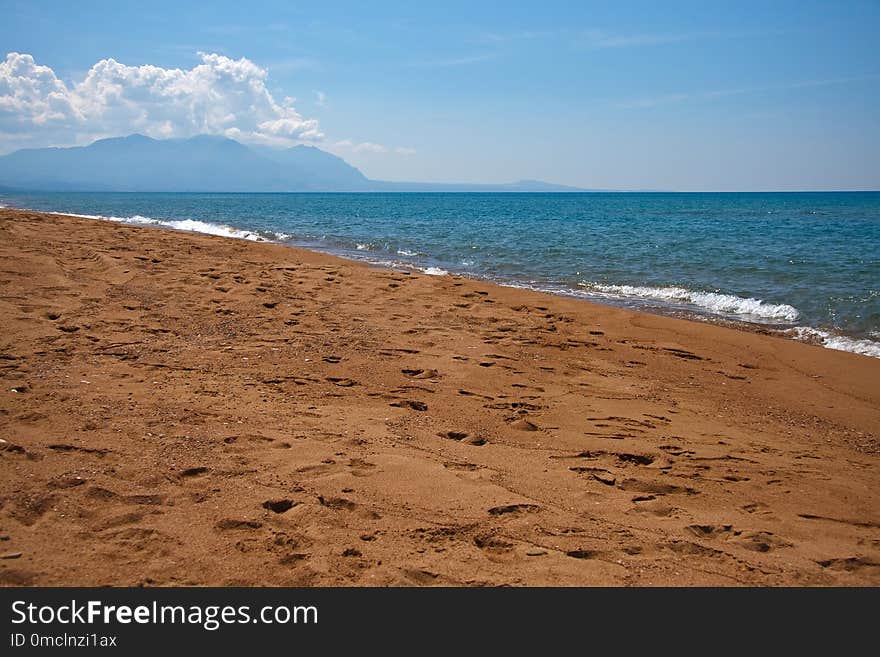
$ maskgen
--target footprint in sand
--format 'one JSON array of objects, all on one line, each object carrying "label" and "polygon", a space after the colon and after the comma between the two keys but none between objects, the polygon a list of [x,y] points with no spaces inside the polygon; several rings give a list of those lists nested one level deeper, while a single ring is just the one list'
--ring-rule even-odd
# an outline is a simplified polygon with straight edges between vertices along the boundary
[{"label": "footprint in sand", "polygon": [[440,575],[426,570],[416,569],[402,569],[401,572],[407,580],[419,585],[431,585],[436,583]]},{"label": "footprint in sand", "polygon": [[660,445],[659,448],[668,454],[672,456],[681,456],[688,457],[693,456],[695,452],[683,448],[679,446],[673,445]]},{"label": "footprint in sand", "polygon": [[577,559],[590,559],[598,557],[601,553],[597,550],[585,549],[574,549],[566,552],[567,556]]},{"label": "footprint in sand", "polygon": [[455,431],[447,431],[438,433],[439,437],[475,446],[480,446],[485,445],[488,441],[485,437],[479,436],[471,437],[467,432]]},{"label": "footprint in sand", "polygon": [[498,403],[487,404],[483,406],[486,408],[500,410],[532,411],[542,410],[545,406],[524,402],[496,402]]},{"label": "footprint in sand", "polygon": [[83,447],[79,445],[69,445],[65,443],[55,443],[47,447],[52,450],[58,452],[79,452],[82,454],[87,454],[101,458],[110,453],[110,449],[105,449],[93,447]]},{"label": "footprint in sand", "polygon": [[588,474],[593,479],[607,486],[614,486],[616,483],[616,478],[611,472],[605,469],[601,468],[578,466],[570,467],[569,470],[578,473]]},{"label": "footprint in sand", "polygon": [[28,526],[32,526],[57,503],[57,497],[51,494],[49,495],[24,495],[13,498],[14,502],[14,506],[10,514],[14,518],[22,524]]},{"label": "footprint in sand", "polygon": [[744,533],[737,542],[740,546],[752,551],[761,552],[769,552],[776,549],[788,547],[793,547],[792,543],[770,532],[762,531]]},{"label": "footprint in sand", "polygon": [[524,418],[520,418],[510,422],[509,426],[514,429],[522,431],[533,432],[541,430],[537,425]]},{"label": "footprint in sand", "polygon": [[664,350],[672,355],[682,359],[689,360],[694,360],[698,361],[707,359],[688,351],[676,348],[664,348]]},{"label": "footprint in sand", "polygon": [[662,495],[682,493],[690,495],[696,494],[698,491],[691,488],[660,482],[651,482],[630,478],[624,480],[620,485],[621,490],[645,493],[656,495]]},{"label": "footprint in sand", "polygon": [[698,538],[722,538],[730,536],[734,533],[732,525],[693,524],[684,528]]},{"label": "footprint in sand", "polygon": [[711,557],[724,555],[725,553],[719,550],[688,541],[674,540],[668,543],[662,544],[658,547],[665,547],[680,555],[687,555]]},{"label": "footprint in sand", "polygon": [[375,464],[360,458],[355,457],[350,459],[348,465],[353,476],[360,477],[370,476],[377,467]]},{"label": "footprint in sand", "polygon": [[620,453],[615,456],[619,462],[644,466],[650,465],[654,462],[655,458],[652,456],[640,454],[624,453]]},{"label": "footprint in sand", "polygon": [[448,462],[444,462],[444,467],[451,470],[466,471],[472,472],[477,470],[481,467],[476,464],[470,463]]},{"label": "footprint in sand", "polygon": [[15,443],[12,443],[3,439],[0,439],[0,453],[19,455],[19,456],[26,457],[32,460],[38,460],[39,457],[33,452],[27,450],[21,446]]},{"label": "footprint in sand", "polygon": [[680,509],[656,500],[654,496],[649,495],[647,496],[638,496],[633,498],[633,502],[638,504],[632,510],[633,512],[645,515],[652,515],[661,518],[665,518],[674,517]]},{"label": "footprint in sand", "polygon": [[222,531],[233,530],[252,530],[262,528],[262,522],[251,520],[227,518],[226,519],[222,519],[215,523],[215,528]]},{"label": "footprint in sand", "polygon": [[490,534],[488,535],[481,535],[474,537],[474,544],[482,550],[493,553],[507,553],[513,550],[514,544],[499,537]]},{"label": "footprint in sand", "polygon": [[[332,497],[326,498],[319,494],[318,499],[321,506],[335,510],[342,510],[352,512],[358,511],[358,504],[351,500],[341,497]],[[360,513],[366,517],[374,520],[381,518],[381,515],[374,511],[367,509],[361,509]]]},{"label": "footprint in sand", "polygon": [[463,440],[469,436],[469,434],[465,432],[451,431],[447,431],[445,432],[440,432],[438,435],[441,437],[456,441],[460,441]]},{"label": "footprint in sand", "polygon": [[297,502],[284,498],[280,498],[276,499],[271,499],[263,502],[262,507],[277,514],[281,514],[286,512],[298,504]]},{"label": "footprint in sand", "polygon": [[494,398],[490,396],[478,394],[464,389],[458,390],[458,394],[462,396],[470,396],[475,397],[486,400],[493,400]]},{"label": "footprint in sand", "polygon": [[710,524],[694,524],[684,527],[686,531],[701,539],[722,539],[730,541],[746,549],[757,552],[769,552],[778,548],[793,547],[792,543],[770,532],[762,531],[745,532],[736,530],[729,524],[716,525]]},{"label": "footprint in sand", "polygon": [[818,564],[823,568],[836,571],[855,572],[865,571],[872,572],[880,572],[880,562],[864,557],[846,557],[842,558],[835,558],[817,561]]},{"label": "footprint in sand", "polygon": [[440,376],[437,370],[431,369],[402,369],[401,372],[407,376],[414,379],[430,379],[437,378]]},{"label": "footprint in sand", "polygon": [[495,507],[488,509],[489,515],[498,516],[511,514],[516,515],[526,513],[536,512],[540,510],[540,506],[535,504],[523,503]]},{"label": "footprint in sand", "polygon": [[183,470],[180,474],[180,477],[189,478],[197,476],[208,472],[208,468],[203,466],[198,466]]},{"label": "footprint in sand", "polygon": [[423,402],[415,400],[401,400],[388,404],[393,407],[408,408],[414,410],[423,412],[428,410],[427,404]]},{"label": "footprint in sand", "polygon": [[342,387],[351,387],[357,385],[357,382],[352,379],[348,378],[336,377],[326,377],[327,381],[337,386]]}]

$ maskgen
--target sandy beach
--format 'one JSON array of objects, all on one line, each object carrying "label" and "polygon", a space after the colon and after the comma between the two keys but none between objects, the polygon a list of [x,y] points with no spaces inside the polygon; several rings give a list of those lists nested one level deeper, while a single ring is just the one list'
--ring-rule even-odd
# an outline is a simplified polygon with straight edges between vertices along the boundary
[{"label": "sandy beach", "polygon": [[663,585],[879,585],[880,576],[880,360],[731,328],[623,310],[465,279],[378,270],[326,255],[283,246],[4,208],[0,213],[0,427],[0,582],[4,585],[416,585]]}]

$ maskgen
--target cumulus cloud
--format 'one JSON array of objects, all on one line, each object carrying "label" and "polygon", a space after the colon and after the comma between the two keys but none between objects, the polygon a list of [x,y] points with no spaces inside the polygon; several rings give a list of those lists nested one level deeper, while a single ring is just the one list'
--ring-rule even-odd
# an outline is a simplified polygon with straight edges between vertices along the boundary
[{"label": "cumulus cloud", "polygon": [[295,108],[293,98],[276,99],[266,86],[268,71],[246,58],[236,60],[218,54],[198,53],[202,62],[190,69],[168,69],[150,65],[129,66],[110,59],[101,60],[92,67],[83,79],[68,86],[50,67],[39,65],[30,54],[10,53],[0,63],[0,147],[63,145],[88,142],[97,138],[139,132],[157,138],[186,137],[198,134],[222,135],[247,142],[286,145],[302,141],[319,142],[324,136],[316,120],[303,118]]}]

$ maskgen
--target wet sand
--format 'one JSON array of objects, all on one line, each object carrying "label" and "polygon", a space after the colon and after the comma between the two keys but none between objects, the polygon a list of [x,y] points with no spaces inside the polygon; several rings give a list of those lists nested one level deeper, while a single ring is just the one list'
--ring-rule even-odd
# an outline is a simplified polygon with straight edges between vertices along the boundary
[{"label": "wet sand", "polygon": [[714,325],[646,314],[457,278],[377,270],[322,254],[276,245],[13,210],[0,213],[0,584],[16,585],[880,585],[880,360]]}]

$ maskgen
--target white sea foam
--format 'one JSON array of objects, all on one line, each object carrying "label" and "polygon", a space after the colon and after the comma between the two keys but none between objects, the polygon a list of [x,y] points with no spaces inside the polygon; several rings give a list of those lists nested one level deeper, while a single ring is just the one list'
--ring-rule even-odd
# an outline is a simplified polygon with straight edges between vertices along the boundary
[{"label": "white sea foam", "polygon": [[242,239],[253,241],[267,241],[255,232],[236,229],[225,225],[209,223],[196,220],[180,220],[178,221],[160,221],[157,225],[166,226],[181,230]]},{"label": "white sea foam", "polygon": [[655,300],[670,303],[680,303],[689,304],[716,313],[728,314],[774,321],[794,322],[799,316],[798,310],[789,304],[771,304],[755,298],[745,298],[732,295],[713,292],[695,291],[680,287],[657,287],[622,285],[606,285],[594,283],[582,285],[585,289],[606,294]]},{"label": "white sea foam", "polygon": [[135,225],[150,225],[171,228],[179,230],[254,241],[269,241],[255,232],[237,229],[223,224],[217,224],[195,220],[163,220],[137,215],[122,217],[55,212],[51,212],[47,214],[55,214],[103,220]]},{"label": "white sea foam", "polygon": [[880,358],[880,342],[868,339],[856,339],[833,334],[823,330],[810,327],[796,327],[790,330],[790,334],[799,339],[818,344],[829,349],[851,352],[876,358]]},{"label": "white sea foam", "polygon": [[419,256],[417,255],[424,255],[417,252],[410,251],[405,249],[398,249],[396,254],[409,257]]},{"label": "white sea foam", "polygon": [[436,267],[421,268],[422,272],[428,275],[440,276],[447,275],[449,272],[446,270]]},{"label": "white sea foam", "polygon": [[359,250],[371,250],[371,245],[366,243],[357,243],[356,245],[356,249]]},{"label": "white sea foam", "polygon": [[[826,348],[850,352],[880,359],[880,331],[871,331],[868,335],[879,340],[869,339],[857,339],[834,334],[820,329],[802,326],[784,330],[784,334],[796,339],[812,343]],[[576,293],[576,291],[558,287],[523,283],[501,282],[504,286],[531,290],[545,293],[581,296],[587,297],[587,292]],[[659,297],[642,297],[675,302],[681,302],[683,298]],[[632,286],[603,286],[607,288],[629,288]],[[612,294],[623,296],[623,292],[616,292]],[[660,288],[666,290],[683,288]],[[793,311],[797,312],[793,307],[786,306]],[[778,315],[773,315],[773,319],[779,319]],[[774,307],[765,303],[764,307]],[[715,312],[730,312],[725,310]],[[738,297],[731,298],[745,300]],[[647,288],[652,290],[657,288]]]},{"label": "white sea foam", "polygon": [[69,212],[60,212],[46,211],[43,213],[48,214],[64,216],[70,216],[86,218],[95,219],[108,220],[108,218],[103,216],[97,215],[81,214]]}]

